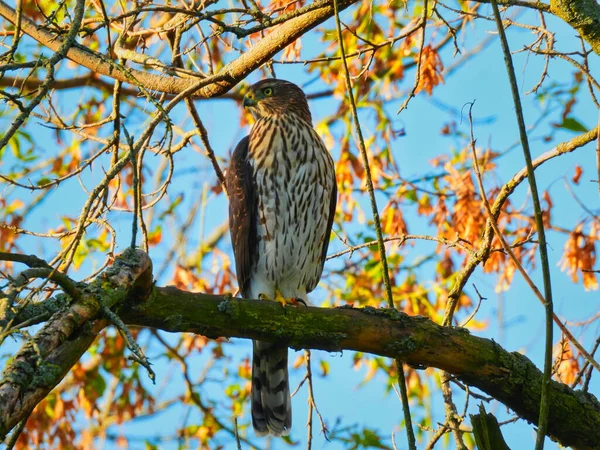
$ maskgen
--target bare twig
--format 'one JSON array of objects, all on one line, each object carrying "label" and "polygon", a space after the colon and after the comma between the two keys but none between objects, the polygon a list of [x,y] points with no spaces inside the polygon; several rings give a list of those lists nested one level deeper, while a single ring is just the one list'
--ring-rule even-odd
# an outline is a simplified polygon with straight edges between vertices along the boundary
[{"label": "bare twig", "polygon": [[16,426],[11,435],[10,438],[6,444],[6,450],[13,450],[13,449],[17,442],[20,436],[25,428],[25,426],[29,417],[29,414],[28,416],[21,420],[17,426]]},{"label": "bare twig", "polygon": [[[376,232],[379,250],[381,269],[388,303],[390,308],[394,309],[395,307],[393,299],[386,253],[377,204],[374,192],[373,184],[368,156],[359,120],[352,86],[350,73],[345,54],[344,45],[339,15],[338,0],[333,0],[335,15],[338,41],[344,69],[346,89],[351,109],[353,120],[363,164],[365,170],[365,174]],[[409,450],[416,450],[416,442],[412,422],[405,379],[401,362],[397,360],[399,379],[398,383],[402,394],[402,402],[406,425]]]},{"label": "bare twig", "polygon": [[14,253],[0,252],[0,260],[5,261],[9,261],[22,263],[37,271],[34,272],[21,273],[27,282],[30,278],[37,278],[44,277],[53,281],[57,284],[69,295],[74,299],[78,299],[80,294],[75,282],[65,274],[52,267],[45,261],[34,255],[23,255]]},{"label": "bare twig", "polygon": [[238,428],[237,417],[235,417],[234,420],[234,424],[235,438],[238,450],[242,450],[241,442],[240,440]]},{"label": "bare twig", "polygon": [[313,381],[311,362],[311,354],[310,350],[305,350],[307,371],[305,379],[308,383],[308,397],[309,409],[307,422],[308,434],[308,438],[307,449],[310,450],[312,443],[312,413],[313,409],[317,414],[321,428],[321,432],[327,441],[329,441],[328,430],[322,416],[317,407],[314,394]]},{"label": "bare twig", "polygon": [[468,450],[463,439],[463,431],[459,429],[462,420],[452,399],[452,392],[450,385],[451,376],[448,372],[442,371],[440,375],[441,385],[446,415],[446,423],[449,429],[452,431],[457,449],[464,450]]},{"label": "bare twig", "polygon": [[118,315],[112,311],[106,306],[102,304],[101,309],[104,315],[119,331],[123,337],[128,348],[133,354],[129,359],[143,366],[147,371],[149,377],[152,381],[154,385],[156,382],[156,377],[155,372],[151,369],[151,364],[141,348],[136,342],[128,328]]},{"label": "bare twig", "polygon": [[[581,369],[577,375],[575,379],[571,385],[572,388],[575,388],[580,381],[582,376],[588,368],[591,362],[587,361],[586,361]],[[591,356],[595,356],[594,355],[600,345],[600,336],[596,341],[590,353]]]},{"label": "bare twig", "polygon": [[[50,89],[54,81],[55,65],[66,57],[69,51],[75,44],[76,38],[80,28],[85,9],[85,0],[78,0],[75,6],[73,20],[69,31],[64,41],[61,41],[56,51],[44,64],[47,70],[47,74],[45,79],[36,96],[32,99],[28,105],[12,122],[10,126],[0,139],[0,149],[4,148],[16,132],[30,115],[30,114],[46,95]],[[20,24],[28,20],[19,14],[16,21]],[[4,5],[0,1],[0,7]]]},{"label": "bare twig", "polygon": [[420,83],[423,52],[425,46],[426,32],[426,28],[428,13],[428,0],[423,0],[422,25],[422,38],[418,58],[417,68],[416,72],[415,81],[411,90],[408,96],[403,103],[396,114],[399,114],[407,108],[410,101],[415,95]]},{"label": "bare twig", "polygon": [[542,450],[544,446],[544,441],[548,426],[549,404],[548,393],[551,376],[552,360],[553,328],[553,311],[552,290],[549,264],[543,218],[529,144],[514,67],[498,6],[497,0],[491,0],[494,15],[501,42],[510,83],[523,152],[526,162],[528,177],[534,209],[536,226],[539,242],[539,250],[543,275],[546,319],[545,324],[545,346],[544,369],[544,381],[542,385],[539,426],[535,449]]},{"label": "bare twig", "polygon": [[598,121],[597,131],[596,148],[596,154],[597,174],[597,179],[598,191],[600,195],[600,112],[599,110]]},{"label": "bare twig", "polygon": [[[233,61],[226,65],[215,75],[220,77],[220,82],[201,85],[187,94],[203,98],[220,96],[255,69],[263,65],[283,47],[334,15],[334,9],[329,0],[321,0],[271,20],[271,24],[278,24],[277,32],[269,34],[258,44]],[[174,94],[180,94],[196,84],[194,79],[165,76],[134,69],[124,70],[113,61],[102,55],[80,45],[76,45],[66,54],[72,61],[100,74],[150,90]],[[22,31],[51,49],[59,49],[64,40],[52,33],[36,26],[30,19],[22,17]],[[17,20],[17,13],[8,5],[0,0],[0,15],[14,24]],[[338,0],[340,9],[344,9],[358,0]],[[259,30],[241,30],[245,36],[265,28],[263,24]],[[176,12],[195,14],[192,12],[178,8]],[[121,15],[117,20],[122,20],[125,15]],[[130,15],[137,15],[137,10]],[[70,31],[74,31],[76,27],[72,27]]]},{"label": "bare twig", "polygon": [[460,325],[460,327],[464,327],[472,320],[479,310],[483,300],[484,300],[488,299],[483,297],[482,296],[473,282],[473,287],[475,290],[477,294],[479,299],[476,307],[469,317]]}]

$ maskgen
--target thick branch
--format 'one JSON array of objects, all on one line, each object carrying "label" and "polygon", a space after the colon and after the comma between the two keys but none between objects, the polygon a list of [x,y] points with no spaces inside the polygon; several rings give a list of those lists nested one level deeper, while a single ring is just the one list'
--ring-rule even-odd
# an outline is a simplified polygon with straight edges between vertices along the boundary
[{"label": "thick branch", "polygon": [[597,0],[551,0],[551,11],[566,22],[580,33],[581,37],[589,43],[596,54],[600,55],[600,5]]},{"label": "thick branch", "polygon": [[105,325],[105,320],[92,321],[98,318],[102,305],[109,307],[124,301],[128,297],[141,295],[146,298],[149,294],[152,278],[152,264],[147,255],[140,251],[128,250],[106,271],[89,285],[81,289],[80,297],[67,308],[53,315],[43,328],[30,340],[21,349],[9,363],[3,373],[0,382],[0,442],[15,425],[28,416],[31,411],[63,378],[93,342],[97,334]]},{"label": "thick branch", "polygon": [[[96,88],[107,93],[112,93],[114,89],[114,82],[105,79],[94,73],[90,72],[89,74],[79,77],[60,79],[54,80],[52,87],[54,91],[74,89],[86,87]],[[21,89],[36,90],[42,85],[43,81],[37,78],[27,76],[23,78],[5,77],[0,78],[0,87],[11,87]],[[326,89],[315,92],[306,94],[307,99],[311,100],[327,98],[333,96],[333,89]],[[218,96],[217,100],[233,100],[241,102],[244,96],[238,91],[232,91]],[[140,95],[139,91],[134,88],[121,88],[121,95],[135,97]],[[166,94],[165,98],[169,100],[173,98],[176,94]],[[163,95],[158,93],[153,96],[158,99]],[[205,99],[199,97],[194,100],[201,101]]]},{"label": "thick branch", "polygon": [[[355,350],[399,359],[415,366],[433,366],[453,374],[463,381],[478,388],[502,402],[528,421],[535,423],[538,419],[542,374],[529,359],[518,353],[509,353],[492,340],[475,337],[465,330],[440,326],[423,317],[411,317],[394,310],[379,310],[372,308],[284,308],[273,302],[239,300],[226,297],[184,292],[172,287],[155,288],[148,302],[126,305],[119,311],[126,324],[157,328],[173,332],[193,332],[213,338],[222,337],[252,338],[267,341],[286,341],[292,348],[311,348],[332,351]],[[553,381],[550,388],[551,396],[549,434],[565,446],[592,448],[600,441],[600,403],[592,395],[572,390],[565,385]]]},{"label": "thick branch", "polygon": [[[60,380],[91,344],[96,334],[106,323],[99,315],[101,304],[115,308],[126,324],[156,328],[173,332],[192,332],[211,337],[235,337],[284,342],[294,348],[312,348],[330,351],[355,350],[398,359],[417,367],[431,366],[445,371],[501,401],[526,420],[537,423],[542,374],[529,359],[517,353],[509,353],[493,341],[473,336],[466,330],[440,326],[423,317],[411,317],[395,310],[367,308],[284,308],[273,302],[241,300],[229,297],[184,292],[171,287],[151,289],[151,262],[142,251],[127,251],[115,264],[88,286],[80,284],[81,299],[55,314],[34,339],[23,347],[7,367],[0,382],[0,439],[22,419]],[[593,448],[600,439],[600,404],[593,395],[573,390],[563,384],[552,381],[550,386],[551,412],[548,434],[564,445],[584,449]]]},{"label": "thick branch", "polygon": [[[277,27],[274,31],[263,38],[253,47],[225,66],[218,75],[227,75],[224,81],[206,86],[195,92],[194,96],[202,98],[220,96],[228,91],[247,75],[267,62],[276,54],[295,40],[334,15],[333,6],[329,0],[321,0],[322,7],[311,11],[290,20]],[[193,86],[199,80],[195,79],[183,79],[175,77],[155,74],[133,69],[121,69],[117,67],[116,63],[105,56],[80,45],[76,45],[69,50],[67,57],[76,63],[89,69],[98,74],[107,76],[126,83],[143,85],[147,90],[174,94],[178,94]],[[21,23],[22,31],[43,45],[56,51],[62,45],[63,39],[38,26],[32,21],[22,16]],[[12,23],[16,23],[17,15],[15,10],[0,0],[0,15]],[[344,9],[358,0],[339,0],[338,5],[339,9]]]},{"label": "thick branch", "polygon": [[[549,5],[540,1],[504,0],[499,0],[497,3],[504,6],[512,6],[525,7],[540,10],[538,11],[552,13],[562,19],[579,32],[582,38],[589,43],[596,54],[600,55],[600,5],[597,0],[551,0]],[[476,0],[480,3],[491,3],[491,0]]]}]

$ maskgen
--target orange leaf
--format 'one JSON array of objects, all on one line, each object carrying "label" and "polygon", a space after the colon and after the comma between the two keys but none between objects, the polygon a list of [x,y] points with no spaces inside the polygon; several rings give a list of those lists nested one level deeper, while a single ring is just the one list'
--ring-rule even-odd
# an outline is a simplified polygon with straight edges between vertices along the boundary
[{"label": "orange leaf", "polygon": [[[443,74],[442,74],[444,66],[436,49],[434,49],[431,45],[427,45],[423,50],[420,58],[419,75],[419,80],[415,92],[416,93],[424,90],[431,96],[435,86],[444,82]],[[419,55],[416,55],[414,60],[419,61]]]},{"label": "orange leaf", "polygon": [[295,369],[299,368],[303,363],[304,363],[305,359],[303,355],[298,355],[292,366]]},{"label": "orange leaf", "polygon": [[573,183],[578,184],[581,176],[583,172],[581,166],[577,165],[575,168],[575,173],[573,177],[572,178]]}]

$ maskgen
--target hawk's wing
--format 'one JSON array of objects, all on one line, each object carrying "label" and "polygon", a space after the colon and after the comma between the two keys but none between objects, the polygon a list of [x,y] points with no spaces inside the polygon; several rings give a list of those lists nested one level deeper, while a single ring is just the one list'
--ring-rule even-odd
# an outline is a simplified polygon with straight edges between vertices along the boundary
[{"label": "hawk's wing", "polygon": [[252,173],[252,169],[247,157],[248,155],[249,137],[245,136],[237,145],[231,158],[226,177],[226,181],[229,198],[229,227],[236,264],[236,271],[239,287],[243,297],[247,297],[251,272],[257,256],[257,202]]},{"label": "hawk's wing", "polygon": [[314,286],[309,286],[308,292],[311,292],[317,285],[320,278],[327,255],[328,246],[329,246],[331,232],[335,214],[337,201],[337,183],[335,177],[335,171],[334,173],[334,177],[332,193],[330,198],[329,213],[327,220],[327,226],[321,256],[321,266],[319,276]]}]

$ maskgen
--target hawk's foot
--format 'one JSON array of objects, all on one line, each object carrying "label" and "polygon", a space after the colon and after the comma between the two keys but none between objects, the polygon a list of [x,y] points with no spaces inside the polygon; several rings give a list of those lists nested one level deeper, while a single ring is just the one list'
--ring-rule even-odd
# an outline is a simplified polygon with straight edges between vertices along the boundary
[{"label": "hawk's foot", "polygon": [[307,307],[306,303],[303,299],[295,297],[287,298],[282,295],[278,289],[276,292],[275,302],[276,301],[282,305],[282,307],[291,306],[295,306],[301,305],[305,307]]}]

